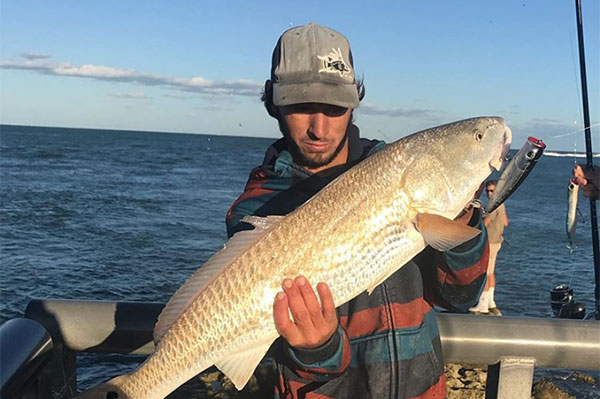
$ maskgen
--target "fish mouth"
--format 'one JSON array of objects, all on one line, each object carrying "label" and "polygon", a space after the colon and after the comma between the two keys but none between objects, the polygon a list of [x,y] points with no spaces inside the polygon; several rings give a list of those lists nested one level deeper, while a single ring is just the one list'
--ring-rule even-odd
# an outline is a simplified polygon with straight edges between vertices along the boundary
[{"label": "fish mouth", "polygon": [[510,146],[512,141],[512,131],[508,126],[503,123],[504,131],[502,135],[502,139],[499,144],[499,156],[492,159],[489,164],[491,170],[495,170],[499,171],[505,167],[509,161],[508,156],[510,150]]},{"label": "fish mouth", "polygon": [[506,166],[506,164],[508,161],[508,155],[510,150],[510,146],[512,142],[512,131],[509,127],[505,125],[505,129],[503,137],[503,147],[501,157],[503,164],[502,166]]}]

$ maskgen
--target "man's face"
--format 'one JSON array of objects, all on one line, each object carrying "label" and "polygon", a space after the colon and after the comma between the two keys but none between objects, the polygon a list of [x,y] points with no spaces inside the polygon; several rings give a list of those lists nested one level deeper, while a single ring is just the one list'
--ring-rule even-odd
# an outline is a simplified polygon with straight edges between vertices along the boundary
[{"label": "man's face", "polygon": [[486,187],[486,194],[488,198],[491,198],[493,196],[493,192],[494,192],[496,186],[494,185],[490,185]]},{"label": "man's face", "polygon": [[346,132],[353,110],[332,105],[317,103],[306,103],[279,107],[285,123],[290,149],[295,162],[313,173],[335,166],[343,164],[347,161],[348,153],[348,147]]}]

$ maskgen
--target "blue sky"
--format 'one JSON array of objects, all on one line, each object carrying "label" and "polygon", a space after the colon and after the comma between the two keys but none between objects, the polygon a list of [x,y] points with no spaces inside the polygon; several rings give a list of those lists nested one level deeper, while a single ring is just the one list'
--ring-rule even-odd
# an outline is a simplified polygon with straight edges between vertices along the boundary
[{"label": "blue sky", "polygon": [[[392,140],[431,126],[478,115],[499,115],[505,118],[514,131],[513,149],[520,147],[528,135],[544,139],[550,149],[585,151],[583,132],[570,134],[583,127],[574,0],[468,1],[432,0],[414,1],[296,1],[74,1],[0,0],[0,123],[13,124],[279,137],[276,122],[267,115],[259,99],[260,88],[269,75],[271,53],[279,35],[290,27],[314,21],[344,33],[351,42],[357,72],[364,77],[367,95],[354,115],[363,136]],[[592,125],[600,123],[600,1],[582,0],[585,33],[589,99]],[[600,127],[592,130],[594,152],[600,151]]]}]

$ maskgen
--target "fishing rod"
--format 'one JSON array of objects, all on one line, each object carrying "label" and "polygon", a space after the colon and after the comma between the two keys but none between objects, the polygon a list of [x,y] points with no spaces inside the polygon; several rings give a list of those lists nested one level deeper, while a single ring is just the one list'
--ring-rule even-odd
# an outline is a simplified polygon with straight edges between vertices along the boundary
[{"label": "fishing rod", "polygon": [[[580,68],[582,92],[583,111],[585,132],[586,154],[587,166],[589,170],[593,167],[592,147],[587,84],[585,57],[584,48],[583,25],[581,9],[581,0],[575,0],[578,37],[579,59]],[[600,320],[600,254],[598,230],[597,216],[595,199],[590,198],[590,209],[592,236],[593,255],[594,259],[595,285],[595,315],[597,320]]]}]

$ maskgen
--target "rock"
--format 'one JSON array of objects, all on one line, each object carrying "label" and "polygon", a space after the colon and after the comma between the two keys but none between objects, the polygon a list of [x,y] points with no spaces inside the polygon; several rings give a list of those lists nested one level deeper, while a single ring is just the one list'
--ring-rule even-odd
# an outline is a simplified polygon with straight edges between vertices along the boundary
[{"label": "rock", "polygon": [[575,399],[575,397],[570,395],[559,388],[555,384],[548,380],[544,379],[540,379],[533,384],[532,394],[535,399]]},{"label": "rock", "polygon": [[448,399],[485,399],[485,385],[488,371],[484,368],[469,365],[451,364],[446,364],[445,371],[447,382],[447,393]]},{"label": "rock", "polygon": [[264,360],[257,369],[242,391],[238,391],[233,384],[230,379],[214,367],[212,367],[189,381],[170,395],[169,394],[168,399],[260,399],[269,399],[273,398],[275,381],[275,365],[273,361],[269,360]]},{"label": "rock", "polygon": [[594,385],[597,383],[595,378],[594,377],[587,374],[577,372],[572,374],[571,374],[570,378],[574,380],[592,385]]},{"label": "rock", "polygon": [[[242,391],[238,391],[227,377],[214,367],[207,370],[181,387],[167,398],[172,399],[272,399],[274,392],[274,387],[276,380],[276,368],[273,360],[265,359],[258,367],[251,379]],[[485,399],[485,393],[487,377],[487,367],[483,367],[471,365],[449,364],[445,365],[445,373],[447,381],[447,399]],[[545,379],[540,379],[533,384],[532,399],[570,399],[574,397],[563,391],[550,381]],[[592,376],[578,372],[570,375],[570,379],[590,384],[597,384],[596,379]]]}]

